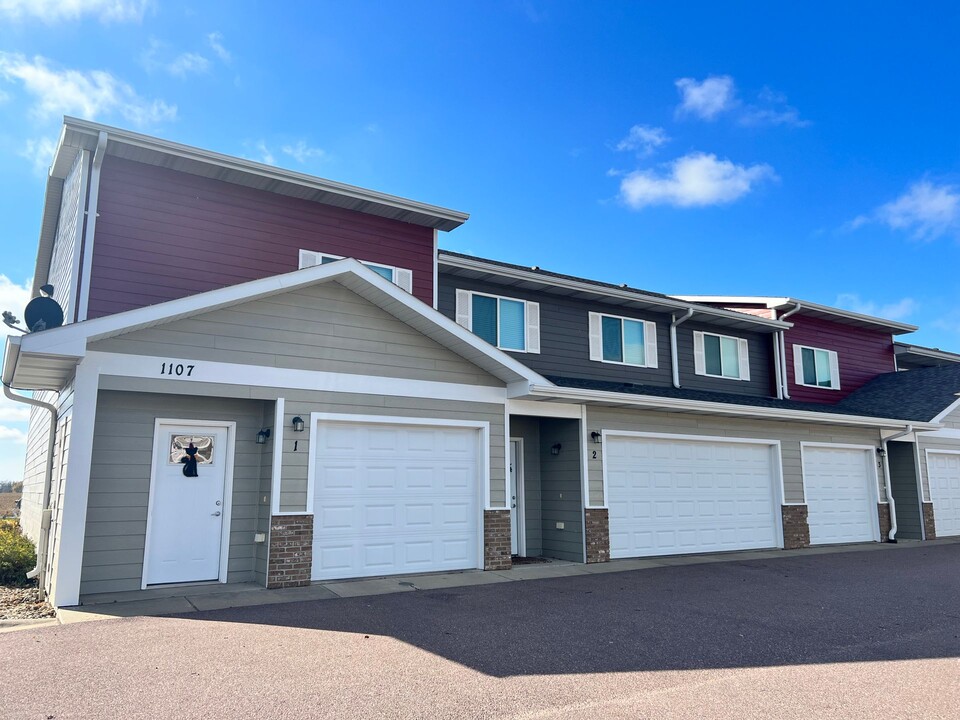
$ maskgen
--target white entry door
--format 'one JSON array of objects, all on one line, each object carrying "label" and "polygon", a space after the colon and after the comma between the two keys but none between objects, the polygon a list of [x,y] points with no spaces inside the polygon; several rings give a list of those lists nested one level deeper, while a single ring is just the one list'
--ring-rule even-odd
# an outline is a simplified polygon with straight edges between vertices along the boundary
[{"label": "white entry door", "polygon": [[774,448],[772,444],[708,439],[702,440],[609,435],[605,441],[605,471],[609,498],[610,553],[612,558],[619,558],[724,551],[776,547],[780,545],[777,518],[779,510],[774,487],[775,478],[773,466]]},{"label": "white entry door", "polygon": [[510,439],[509,472],[510,476],[511,510],[511,555],[519,555],[525,544],[520,542],[521,536],[524,531],[523,512],[523,490],[522,441],[518,439]]},{"label": "white entry door", "polygon": [[930,496],[934,506],[934,515],[935,529],[937,537],[943,537],[960,535],[960,454],[955,453],[927,451],[927,462]]},{"label": "white entry door", "polygon": [[349,422],[320,420],[314,431],[311,472],[314,477],[314,531],[312,580],[320,580],[476,568],[482,566],[480,527],[480,429],[468,427],[379,422]]},{"label": "white entry door", "polygon": [[875,449],[867,448],[802,444],[802,470],[808,510],[808,520],[811,544],[828,544],[866,542],[880,539],[877,513]]},{"label": "white entry door", "polygon": [[[228,470],[232,465],[232,429],[230,425],[171,423],[160,422],[157,426],[154,443],[153,473],[150,490],[143,585],[221,580],[221,561],[226,518],[229,514],[226,495]],[[185,476],[185,464],[181,462],[191,444],[196,448],[196,476]]]}]

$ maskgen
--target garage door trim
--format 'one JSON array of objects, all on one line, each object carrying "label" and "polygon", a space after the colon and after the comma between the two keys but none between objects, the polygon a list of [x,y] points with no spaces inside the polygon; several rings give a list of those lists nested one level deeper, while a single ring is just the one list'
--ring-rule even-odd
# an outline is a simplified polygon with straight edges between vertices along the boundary
[{"label": "garage door trim", "polygon": [[[818,447],[840,449],[855,449],[867,452],[872,459],[878,449],[873,445],[801,441],[800,445],[801,465],[801,477],[803,489],[804,502],[808,504],[809,499],[807,491],[805,447]],[[868,497],[871,501],[870,506],[870,511],[873,521],[873,533],[875,542],[881,542],[879,523],[878,505],[881,503],[879,493],[879,484],[880,480],[876,462],[868,462],[867,466],[871,468],[868,474]]]},{"label": "garage door trim", "polygon": [[459,420],[440,418],[425,418],[402,416],[391,416],[312,412],[310,416],[310,430],[308,456],[306,515],[314,515],[316,464],[314,448],[320,422],[335,422],[359,424],[380,424],[437,427],[457,427],[477,430],[478,453],[480,478],[478,483],[477,524],[478,531],[475,550],[476,568],[483,569],[484,553],[483,541],[484,511],[492,509],[505,509],[490,507],[490,423],[486,421]]},{"label": "garage door trim", "polygon": [[[774,439],[750,438],[686,434],[679,434],[607,429],[601,429],[601,447],[606,449],[608,437],[628,437],[703,442],[764,445],[768,447],[772,456],[771,469],[774,476],[772,480],[773,490],[772,494],[773,504],[772,511],[778,547],[782,548],[784,544],[783,533],[783,520],[780,506],[784,504],[783,468],[782,463],[781,441]],[[603,452],[601,457],[603,498],[605,507],[609,507],[607,453]]]},{"label": "garage door trim", "polygon": [[[960,450],[951,450],[935,448],[925,448],[924,453],[924,459],[926,466],[927,483],[928,487],[927,498],[922,501],[932,503],[934,510],[934,524],[936,529],[937,519],[937,500],[934,496],[934,486],[931,479],[930,464],[930,455],[960,455]],[[952,537],[952,535],[943,535],[946,537]],[[940,537],[939,530],[936,537]]]}]

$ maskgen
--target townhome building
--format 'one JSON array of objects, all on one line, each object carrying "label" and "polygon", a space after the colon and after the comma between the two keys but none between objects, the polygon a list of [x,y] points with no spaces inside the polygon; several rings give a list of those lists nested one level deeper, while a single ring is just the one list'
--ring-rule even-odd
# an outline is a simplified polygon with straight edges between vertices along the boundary
[{"label": "townhome building", "polygon": [[66,606],[190,582],[253,583],[286,588],[321,580],[428,572],[510,568],[515,556],[594,563],[620,558],[888,540],[960,533],[960,470],[949,444],[960,444],[956,365],[898,371],[894,338],[914,327],[794,300],[679,297],[440,250],[439,236],[467,222],[468,214],[66,117],[47,184],[35,277],[64,311],[65,324],[8,338],[3,359],[5,393],[33,405],[26,460],[22,526],[38,545],[38,574],[54,605]]}]

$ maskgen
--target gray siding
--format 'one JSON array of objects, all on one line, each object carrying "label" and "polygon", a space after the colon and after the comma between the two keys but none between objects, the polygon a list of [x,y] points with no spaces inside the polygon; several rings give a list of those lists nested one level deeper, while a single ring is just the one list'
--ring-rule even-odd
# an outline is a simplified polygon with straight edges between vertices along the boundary
[{"label": "gray siding", "polygon": [[[631,410],[589,406],[587,418],[587,432],[615,429],[642,432],[725,437],[740,437],[780,441],[785,503],[804,503],[800,442],[821,442],[879,446],[879,430],[790,422],[728,418],[702,415]],[[588,459],[589,488],[591,505],[604,506],[602,480],[602,448],[597,459]],[[882,472],[878,472],[880,499],[885,502]]]},{"label": "gray siding", "polygon": [[[456,318],[456,289],[463,289],[539,302],[541,353],[508,353],[541,374],[609,381],[668,386],[672,384],[669,336],[670,314],[635,311],[602,304],[473,280],[440,272],[439,278],[438,310],[452,319]],[[775,392],[772,380],[772,341],[769,335],[740,332],[733,333],[706,324],[690,321],[679,326],[678,333],[681,385],[689,388],[766,397]],[[592,311],[657,322],[658,367],[654,369],[590,361],[588,315]],[[751,377],[749,382],[694,375],[693,330],[703,330],[745,338],[749,341]]]},{"label": "gray siding", "polygon": [[93,343],[92,350],[161,357],[250,364],[263,366],[369,375],[502,387],[502,382],[339,284],[328,282]]},{"label": "gray siding", "polygon": [[[540,467],[542,506],[542,551],[545,556],[578,562],[584,562],[583,517],[579,421],[566,419],[540,419]],[[551,448],[556,443],[563,445],[559,455],[552,455]],[[563,522],[563,530],[557,527],[558,522]]]},{"label": "gray siding", "polygon": [[79,249],[84,217],[83,212],[86,190],[86,161],[89,155],[88,151],[81,151],[64,180],[58,222],[47,279],[47,282],[54,285],[54,299],[58,301],[68,316],[65,322],[72,322],[73,316],[69,314],[75,299],[73,269]]},{"label": "gray siding", "polygon": [[922,526],[914,443],[893,441],[888,443],[888,462],[890,470],[891,484],[895,503],[898,528],[897,539],[922,539]]},{"label": "gray siding", "polygon": [[262,469],[262,447],[255,443],[256,434],[262,425],[266,404],[261,401],[209,397],[202,393],[167,395],[101,390],[97,406],[80,590],[81,596],[97,593],[139,590],[141,585],[149,489],[154,443],[155,420],[159,417],[237,422],[228,568],[228,580],[232,582],[252,581],[255,577],[256,548],[252,538],[258,524]]},{"label": "gray siding", "polygon": [[522,466],[524,490],[523,495],[523,504],[525,524],[526,556],[535,557],[542,555],[542,520],[540,466],[540,440],[539,419],[521,416],[511,416],[510,421],[510,438],[522,438],[523,450]]}]

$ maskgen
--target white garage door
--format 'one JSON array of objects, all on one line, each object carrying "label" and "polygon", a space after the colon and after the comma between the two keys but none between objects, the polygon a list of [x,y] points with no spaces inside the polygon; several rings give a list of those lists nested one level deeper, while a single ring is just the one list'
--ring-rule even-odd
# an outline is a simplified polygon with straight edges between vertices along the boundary
[{"label": "white garage door", "polygon": [[480,566],[479,501],[479,430],[471,428],[319,421],[313,450],[315,482],[313,563],[313,580],[475,568]]},{"label": "white garage door", "polygon": [[607,436],[605,449],[609,510],[611,557],[619,558],[777,547],[779,543],[771,445],[751,443]]},{"label": "white garage door", "polygon": [[808,519],[811,544],[865,542],[879,539],[879,528],[876,513],[876,499],[873,486],[876,482],[873,448],[867,449],[803,445],[803,474],[808,510]]},{"label": "white garage door", "polygon": [[960,454],[931,452],[927,452],[927,463],[930,494],[934,507],[934,523],[937,537],[942,537],[960,535]]}]

